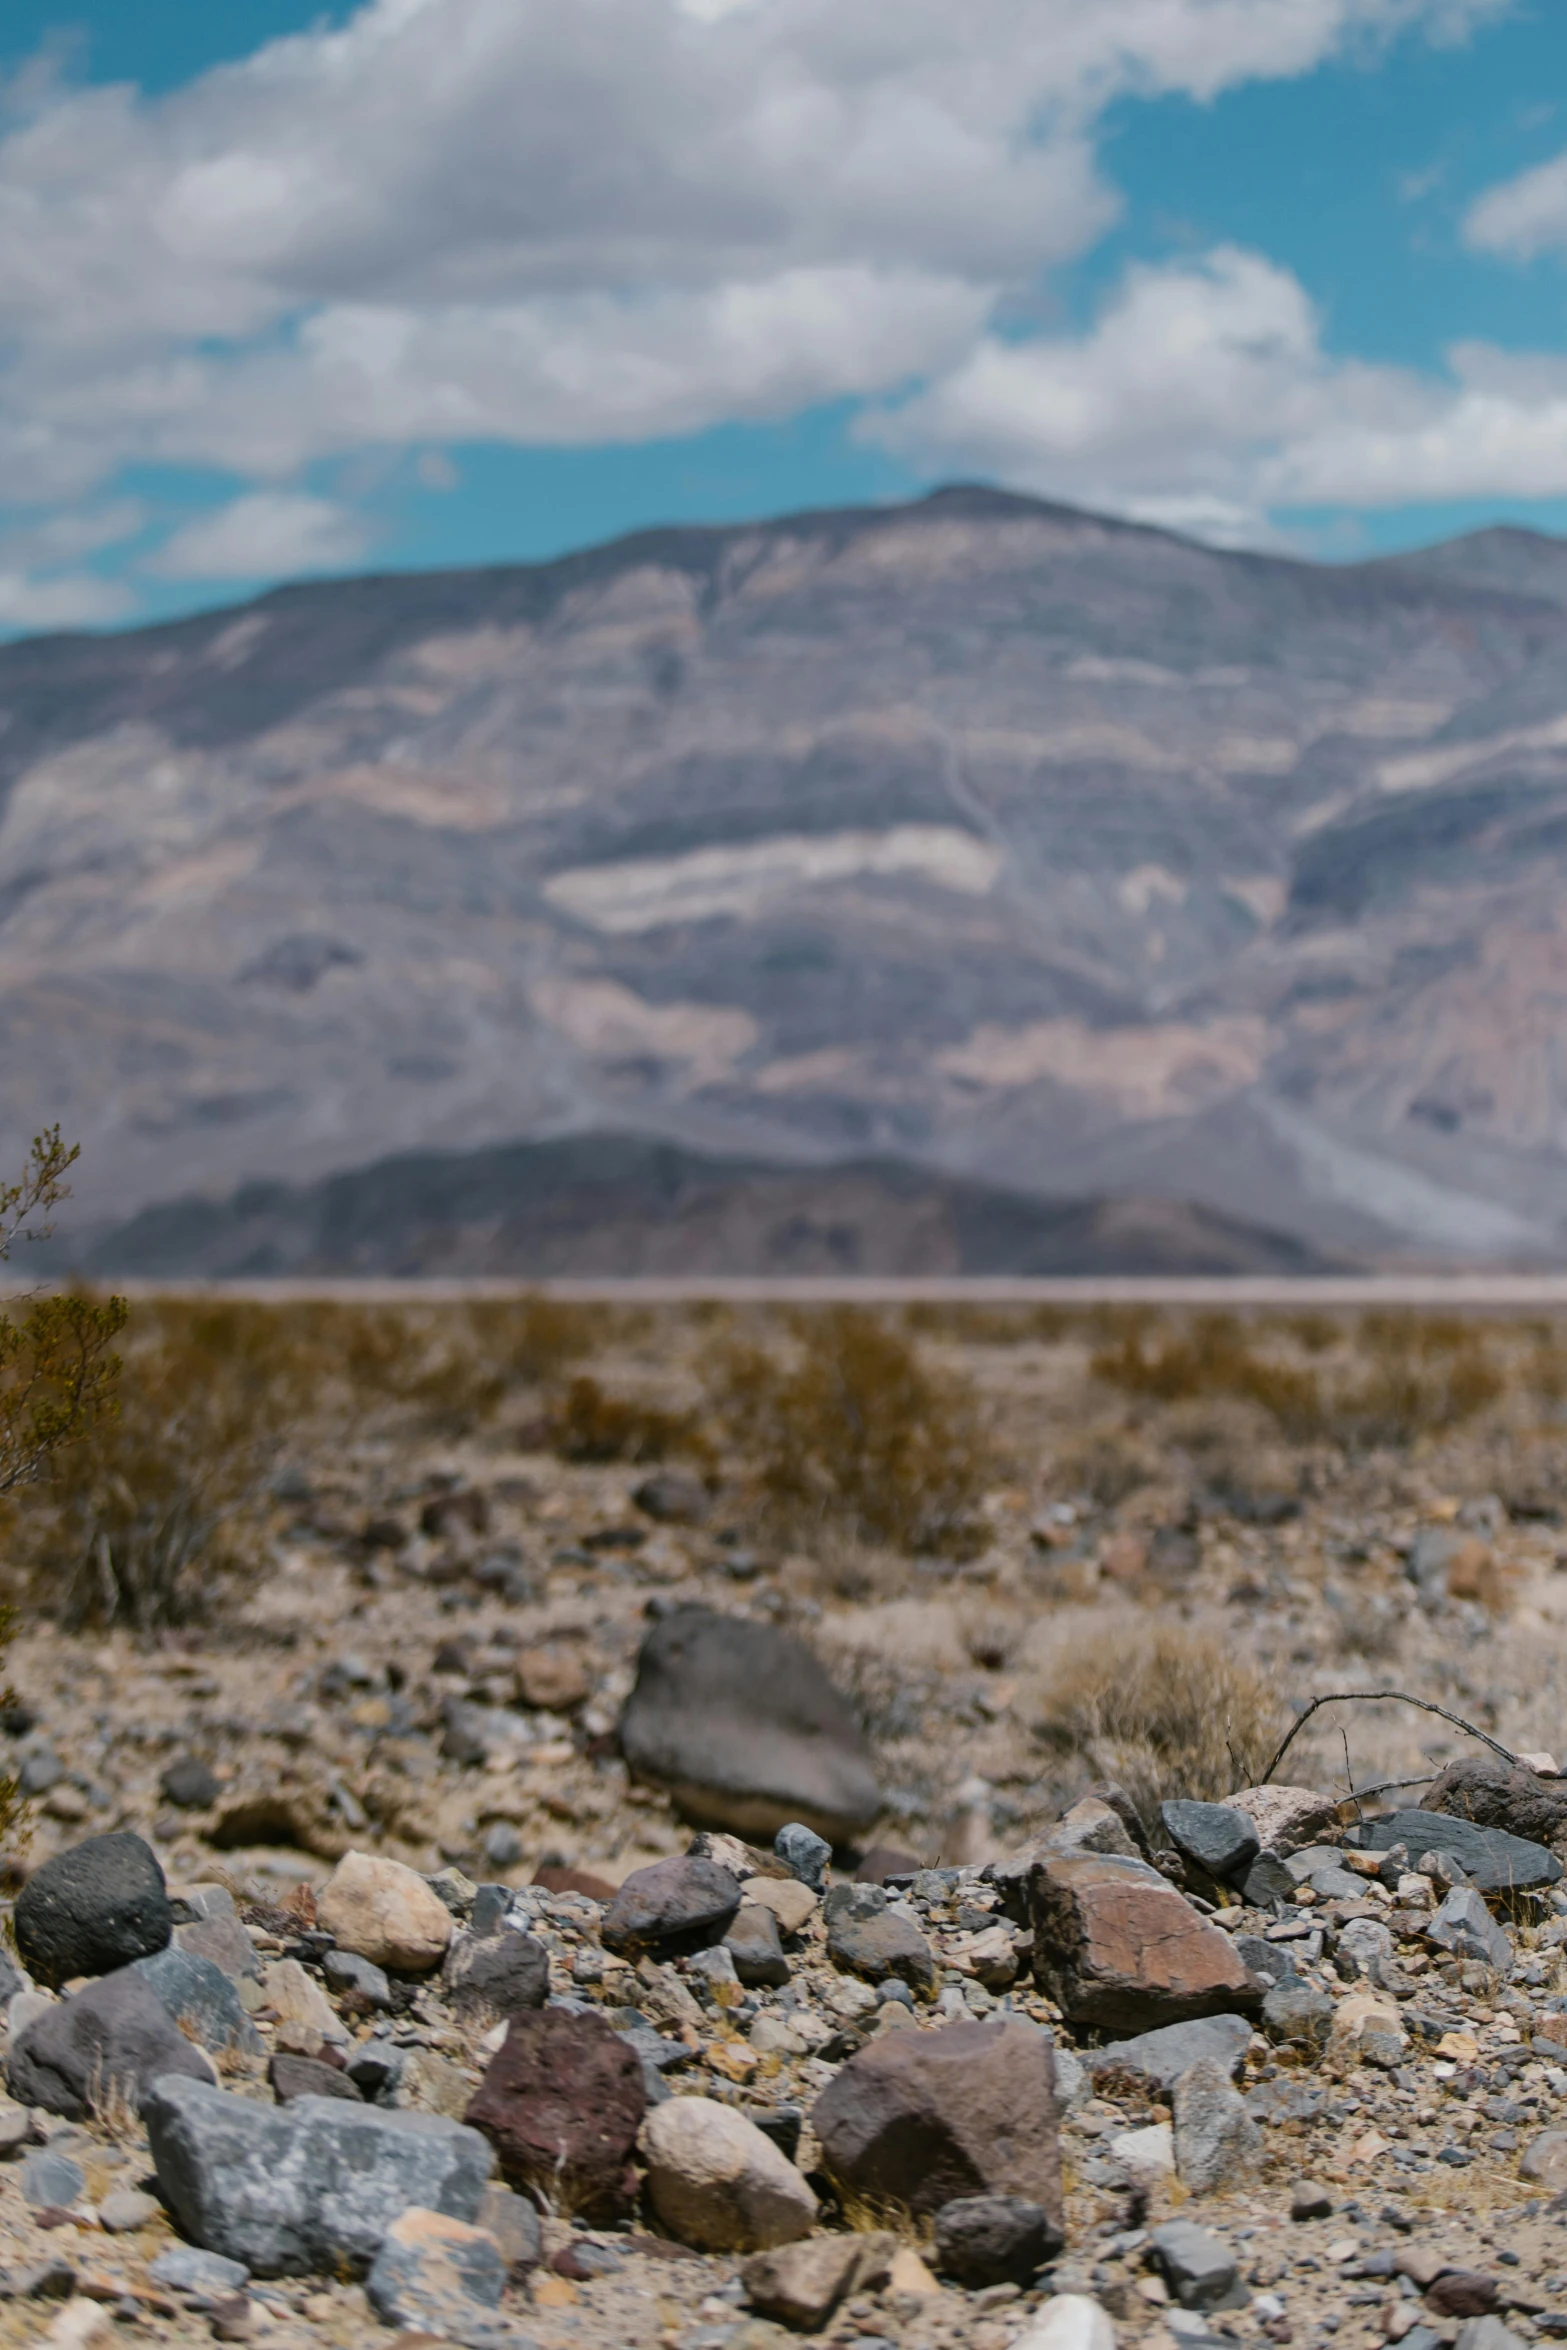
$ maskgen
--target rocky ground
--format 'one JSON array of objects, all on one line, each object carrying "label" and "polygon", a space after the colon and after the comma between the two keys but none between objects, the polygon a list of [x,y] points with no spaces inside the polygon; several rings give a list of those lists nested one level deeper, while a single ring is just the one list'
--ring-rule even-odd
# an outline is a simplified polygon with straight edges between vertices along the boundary
[{"label": "rocky ground", "polygon": [[[31,1840],[15,1871],[8,2106],[0,2106],[0,2342],[456,2340],[756,2350],[802,2329],[839,2343],[1105,2350],[1108,2326],[1127,2343],[1457,2341],[1480,2350],[1567,2331],[1567,1895],[1567,1784],[1554,1778],[1567,1594],[1549,1440],[1510,1424],[1355,1461],[1258,1444],[1224,1411],[1104,1422],[1070,1342],[965,1350],[966,1365],[1012,1431],[1051,1429],[983,1501],[984,1539],[966,1562],[904,1560],[830,1536],[790,1547],[677,1471],[570,1467],[535,1449],[374,1441],[294,1464],[276,1485],[268,1575],[209,1626],[149,1640],[30,1624],[12,1651],[6,1737],[32,1804]],[[1441,1704],[1532,1765],[1516,1769],[1452,1723],[1399,1706],[1332,1707],[1313,1719],[1261,1796],[1191,1760],[1225,1744],[1239,1666],[1291,1697],[1395,1685]],[[1171,1634],[1201,1721],[1084,1729],[1083,1679]]]}]

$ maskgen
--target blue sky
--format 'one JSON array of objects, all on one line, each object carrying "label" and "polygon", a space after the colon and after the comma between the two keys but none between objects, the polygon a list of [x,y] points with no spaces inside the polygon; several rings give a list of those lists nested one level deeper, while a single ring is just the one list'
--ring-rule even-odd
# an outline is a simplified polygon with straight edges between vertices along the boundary
[{"label": "blue sky", "polygon": [[193,608],[308,572],[531,559],[653,521],[722,519],[912,493],[945,478],[986,479],[1243,543],[1342,557],[1420,542],[1500,516],[1567,531],[1567,9],[1549,0],[891,0],[405,0],[323,10],[277,0],[11,1],[0,37],[0,481],[0,629],[119,624]]}]

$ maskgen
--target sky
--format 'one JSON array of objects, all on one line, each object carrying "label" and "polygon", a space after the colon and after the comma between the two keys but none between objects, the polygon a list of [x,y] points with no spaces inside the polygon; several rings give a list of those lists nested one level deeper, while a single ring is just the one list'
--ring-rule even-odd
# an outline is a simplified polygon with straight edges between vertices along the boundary
[{"label": "sky", "polygon": [[1562,0],[373,0],[330,8],[274,0],[8,0],[0,25],[0,632],[126,625],[232,600],[293,576],[539,559],[637,527],[914,496],[944,480],[986,481],[1236,544],[1346,561],[1504,519],[1567,533],[1567,9]]}]

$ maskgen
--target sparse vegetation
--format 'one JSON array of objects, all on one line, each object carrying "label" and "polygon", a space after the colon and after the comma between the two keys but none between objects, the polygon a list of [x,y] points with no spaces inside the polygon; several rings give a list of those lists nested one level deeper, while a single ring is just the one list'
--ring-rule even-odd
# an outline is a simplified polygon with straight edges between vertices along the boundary
[{"label": "sparse vegetation", "polygon": [[959,1376],[928,1367],[910,1340],[873,1312],[844,1307],[790,1316],[787,1353],[741,1344],[722,1352],[708,1383],[713,1409],[727,1442],[745,1465],[763,1506],[779,1525],[802,1537],[826,1522],[873,1544],[959,1555],[976,1545],[975,1510],[995,1465],[973,1389]]}]

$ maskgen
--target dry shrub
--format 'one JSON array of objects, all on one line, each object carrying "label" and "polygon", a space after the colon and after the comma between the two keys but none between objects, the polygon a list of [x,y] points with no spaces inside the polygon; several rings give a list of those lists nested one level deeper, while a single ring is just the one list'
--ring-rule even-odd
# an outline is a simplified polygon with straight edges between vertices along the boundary
[{"label": "dry shrub", "polygon": [[792,1348],[786,1360],[753,1346],[734,1346],[721,1355],[708,1382],[711,1404],[728,1442],[745,1459],[764,1507],[782,1527],[802,1537],[833,1523],[867,1543],[969,1556],[982,1544],[974,1513],[994,1466],[972,1386],[956,1374],[930,1369],[905,1336],[871,1311],[844,1307],[790,1317]]},{"label": "dry shrub", "polygon": [[585,1374],[574,1377],[552,1403],[542,1427],[546,1442],[562,1459],[582,1463],[652,1463],[680,1454],[700,1455],[705,1451],[694,1415],[674,1413],[607,1392],[595,1378]]},{"label": "dry shrub", "polygon": [[1162,1799],[1217,1800],[1254,1780],[1283,1733],[1288,1713],[1274,1688],[1225,1641],[1191,1629],[1118,1629],[1068,1650],[1057,1668],[1036,1734],[1059,1753],[1080,1755],[1090,1777],[1113,1777],[1125,1785],[1152,1826]]},{"label": "dry shrub", "polygon": [[1187,1325],[1155,1333],[1146,1317],[1125,1320],[1093,1357],[1093,1374],[1119,1390],[1169,1404],[1222,1395],[1243,1400],[1267,1411],[1287,1438],[1300,1443],[1330,1442],[1355,1451],[1408,1445],[1423,1435],[1442,1433],[1463,1423],[1497,1400],[1506,1385],[1479,1330],[1459,1320],[1415,1314],[1367,1314],[1359,1325],[1356,1354],[1341,1362],[1299,1363],[1279,1350],[1294,1334],[1289,1323],[1247,1329],[1233,1314],[1198,1315]]},{"label": "dry shrub", "polygon": [[349,1422],[395,1422],[449,1439],[466,1437],[490,1423],[516,1392],[554,1379],[603,1340],[603,1316],[593,1309],[533,1295],[511,1300],[478,1301],[459,1308],[377,1307],[324,1303],[295,1309],[294,1335],[298,1348],[313,1357],[316,1375]]},{"label": "dry shrub", "polygon": [[10,1556],[22,1568],[32,1595],[69,1625],[122,1620],[143,1631],[204,1614],[222,1581],[258,1567],[265,1551],[266,1489],[290,1434],[312,1417],[316,1388],[310,1351],[300,1349],[285,1315],[260,1305],[165,1303],[139,1311],[125,1352],[117,1414],[99,1420],[81,1440],[55,1458],[48,1479],[11,1518]]},{"label": "dry shrub", "polygon": [[1052,1482],[1064,1493],[1085,1496],[1103,1509],[1114,1509],[1142,1488],[1158,1482],[1165,1470],[1159,1454],[1136,1435],[1117,1426],[1091,1431],[1056,1455]]}]

